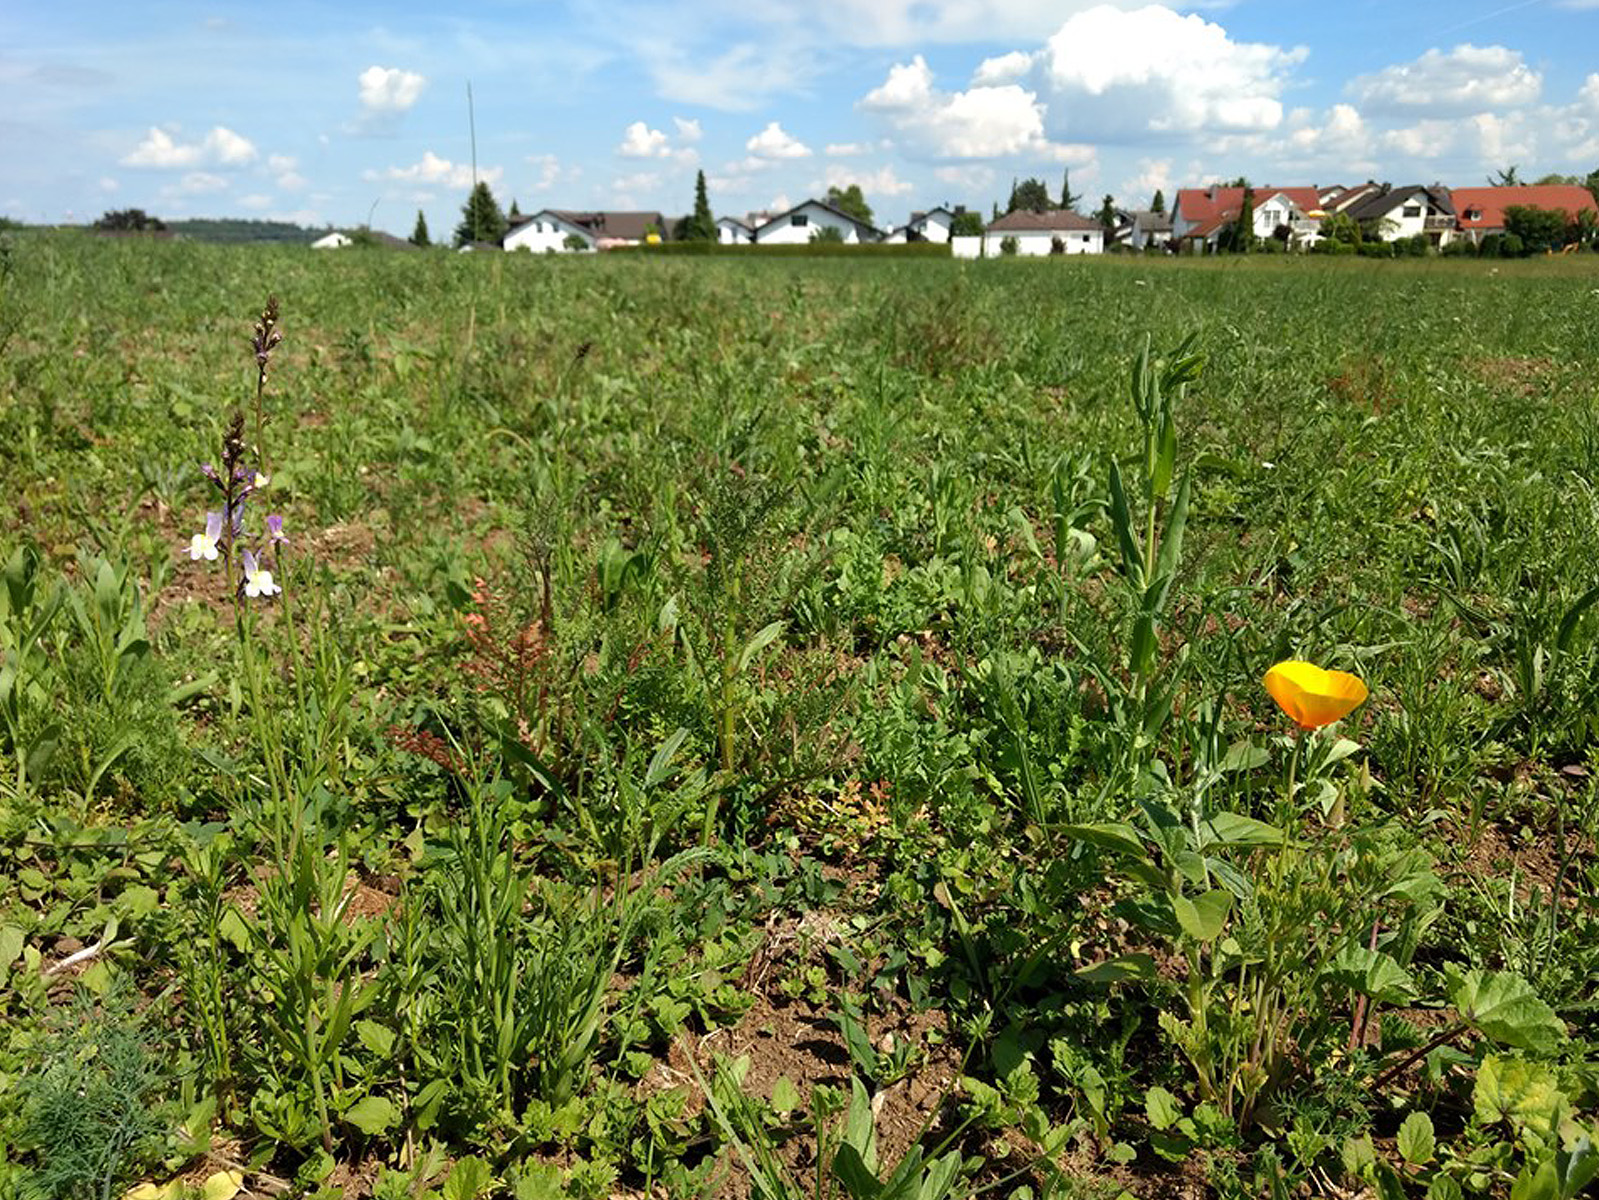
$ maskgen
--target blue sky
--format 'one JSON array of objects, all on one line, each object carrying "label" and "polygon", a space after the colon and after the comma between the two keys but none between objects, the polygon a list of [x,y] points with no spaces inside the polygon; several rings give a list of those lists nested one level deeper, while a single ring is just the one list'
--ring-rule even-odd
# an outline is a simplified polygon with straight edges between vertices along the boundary
[{"label": "blue sky", "polygon": [[1275,184],[1387,181],[1479,184],[1491,169],[1516,164],[1525,176],[1599,169],[1599,0],[1425,0],[1295,4],[1263,0],[1181,7],[1089,0],[696,0],[478,4],[457,14],[411,1],[236,6],[164,0],[138,5],[82,0],[69,4],[11,4],[0,15],[0,213],[34,221],[86,220],[108,208],[138,206],[163,216],[263,216],[339,226],[363,222],[407,234],[419,207],[438,236],[453,227],[471,177],[465,86],[475,91],[478,170],[506,206],[688,210],[696,169],[706,170],[716,212],[743,214],[858,181],[884,224],[941,201],[987,208],[1017,176],[1040,175],[1056,189],[1064,169],[1091,209],[1105,193],[1141,207],[1153,192],[1241,174]]}]

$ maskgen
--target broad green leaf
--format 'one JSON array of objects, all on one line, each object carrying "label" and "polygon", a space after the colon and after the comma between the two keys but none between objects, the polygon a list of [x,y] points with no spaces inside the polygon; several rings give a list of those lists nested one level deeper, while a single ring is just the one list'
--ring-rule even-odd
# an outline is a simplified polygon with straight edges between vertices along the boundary
[{"label": "broad green leaf", "polygon": [[773,1083],[771,1101],[773,1110],[780,1116],[786,1116],[798,1108],[801,1102],[801,1097],[795,1085],[785,1076],[781,1076]]},{"label": "broad green leaf", "polygon": [[[1178,487],[1177,495],[1169,514],[1159,550],[1156,572],[1158,576],[1169,581],[1174,579],[1181,560],[1182,547],[1190,499],[1190,478],[1186,475]],[[1162,487],[1157,494],[1164,492]]]},{"label": "broad green leaf", "polygon": [[1566,1026],[1525,980],[1510,972],[1496,972],[1486,975],[1480,971],[1471,971],[1454,979],[1450,998],[1462,1018],[1492,1039],[1514,1048],[1551,1051],[1566,1037]]},{"label": "broad green leaf", "polygon": [[1155,1086],[1146,1091],[1145,1104],[1145,1112],[1152,1126],[1160,1132],[1172,1128],[1182,1115],[1182,1110],[1175,1096],[1163,1087]]},{"label": "broad green leaf", "polygon": [[1412,1112],[1401,1125],[1397,1137],[1397,1146],[1405,1162],[1413,1166],[1421,1166],[1431,1161],[1435,1151],[1435,1135],[1432,1121],[1426,1113]]},{"label": "broad green leaf", "polygon": [[484,1160],[474,1155],[458,1160],[450,1172],[443,1186],[444,1200],[472,1200],[487,1191],[493,1182],[492,1173]]},{"label": "broad green leaf", "polygon": [[1475,1117],[1481,1125],[1494,1125],[1506,1120],[1518,1129],[1525,1127],[1546,1136],[1552,1132],[1565,1099],[1552,1073],[1542,1066],[1488,1054],[1479,1067],[1473,1089],[1473,1106]]},{"label": "broad green leaf", "polygon": [[1409,973],[1386,952],[1356,945],[1344,947],[1336,957],[1329,972],[1332,978],[1353,991],[1384,1003],[1404,1003],[1414,997],[1414,989]]},{"label": "broad green leaf", "polygon": [[1369,1134],[1346,1139],[1341,1150],[1341,1160],[1347,1174],[1356,1178],[1364,1178],[1367,1170],[1375,1165],[1377,1161],[1375,1147]]},{"label": "broad green leaf", "polygon": [[1464,1200],[1463,1192],[1460,1185],[1452,1177],[1440,1173],[1432,1179],[1425,1194],[1425,1200]]},{"label": "broad green leaf", "polygon": [[1173,898],[1174,909],[1179,925],[1187,935],[1201,942],[1209,942],[1218,936],[1225,924],[1233,902],[1232,893],[1217,887],[1191,900],[1180,895]]},{"label": "broad green leaf", "polygon": [[1134,828],[1121,822],[1105,822],[1092,824],[1063,826],[1060,830],[1065,836],[1139,859],[1147,859],[1148,855],[1142,840]]},{"label": "broad green leaf", "polygon": [[1132,586],[1140,589],[1144,586],[1142,552],[1139,545],[1138,535],[1134,529],[1121,474],[1118,466],[1113,459],[1109,468],[1109,484],[1111,500],[1110,511],[1113,526],[1116,534],[1126,576]]},{"label": "broad green leaf", "polygon": [[242,1189],[244,1176],[242,1171],[228,1170],[218,1171],[207,1177],[201,1186],[201,1200],[231,1200]]},{"label": "broad green leaf", "polygon": [[1513,1182],[1509,1192],[1509,1200],[1565,1200],[1561,1193],[1553,1155],[1536,1164],[1528,1163]]},{"label": "broad green leaf", "polygon": [[388,1058],[392,1052],[395,1039],[393,1031],[375,1022],[368,1020],[363,1020],[356,1023],[355,1030],[358,1038],[366,1049],[379,1058]]},{"label": "broad green leaf", "polygon": [[844,1187],[853,1200],[878,1200],[882,1186],[872,1171],[868,1168],[860,1151],[855,1145],[846,1142],[838,1147],[832,1161],[832,1173]]},{"label": "broad green leaf", "polygon": [[687,727],[679,727],[657,750],[651,760],[642,784],[646,789],[651,788],[666,778],[673,759],[689,733]]},{"label": "broad green leaf", "polygon": [[1079,969],[1075,976],[1087,982],[1104,984],[1118,982],[1130,979],[1152,979],[1156,973],[1156,964],[1150,955],[1142,953],[1132,953],[1096,963]]},{"label": "broad green leaf", "polygon": [[0,968],[9,968],[21,954],[25,941],[24,931],[18,926],[0,926]]},{"label": "broad green leaf", "polygon": [[394,1104],[386,1098],[375,1096],[366,1096],[345,1110],[344,1116],[347,1121],[369,1136],[374,1136],[390,1128],[398,1119],[399,1113]]},{"label": "broad green leaf", "polygon": [[1285,833],[1279,828],[1256,819],[1234,813],[1221,812],[1200,823],[1199,829],[1202,849],[1212,846],[1281,846],[1285,840]]},{"label": "broad green leaf", "polygon": [[928,1164],[920,1187],[915,1194],[915,1200],[945,1200],[952,1192],[962,1164],[961,1156],[957,1153],[951,1152]]},{"label": "broad green leaf", "polygon": [[782,634],[786,626],[786,621],[778,620],[769,624],[756,633],[745,646],[738,659],[738,670],[741,672],[747,669],[756,656]]}]

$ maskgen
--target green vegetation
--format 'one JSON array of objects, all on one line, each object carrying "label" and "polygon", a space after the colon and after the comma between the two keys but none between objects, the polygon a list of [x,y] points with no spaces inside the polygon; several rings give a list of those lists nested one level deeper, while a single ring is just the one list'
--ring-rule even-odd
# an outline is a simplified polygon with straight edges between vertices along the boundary
[{"label": "green vegetation", "polygon": [[[1589,1194],[1599,1102],[1599,588],[1593,586],[1599,464],[1592,260],[1046,259],[987,264],[885,254],[681,259],[654,248],[599,256],[336,254],[20,231],[0,264],[0,813],[0,1195],[53,1197],[262,1193],[328,1197],[1170,1198],[1564,1198]],[[1262,679],[1286,659],[1358,675],[1321,694],[1309,668],[1273,671],[1275,705]]]}]

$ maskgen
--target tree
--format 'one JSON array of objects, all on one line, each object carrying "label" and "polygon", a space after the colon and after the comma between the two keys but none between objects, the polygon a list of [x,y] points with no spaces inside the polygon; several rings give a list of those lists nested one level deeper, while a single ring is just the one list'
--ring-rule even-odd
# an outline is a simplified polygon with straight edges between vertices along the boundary
[{"label": "tree", "polygon": [[1599,204],[1599,168],[1589,173],[1584,182],[1585,185],[1594,197],[1596,204]]},{"label": "tree", "polygon": [[954,215],[950,228],[951,236],[980,236],[983,232],[983,223],[979,214],[975,212],[962,210]]},{"label": "tree", "polygon": [[718,236],[715,219],[709,203],[705,173],[701,170],[697,172],[693,213],[682,221],[674,232],[678,239],[688,241],[716,241]]},{"label": "tree", "polygon": [[845,240],[843,231],[834,225],[820,225],[814,228],[809,240],[812,244],[843,244]]},{"label": "tree", "polygon": [[1323,239],[1355,246],[1363,242],[1363,231],[1358,222],[1346,212],[1333,212],[1323,218],[1320,225],[1320,234]]},{"label": "tree", "polygon": [[1539,253],[1561,248],[1574,238],[1574,222],[1564,211],[1527,206],[1515,205],[1505,208],[1504,225],[1507,243],[1511,236],[1518,237],[1525,253]]},{"label": "tree", "polygon": [[1514,187],[1523,186],[1523,181],[1518,174],[1518,167],[1513,164],[1508,169],[1498,170],[1488,177],[1488,185],[1498,187]]},{"label": "tree", "polygon": [[1043,181],[1035,178],[1029,178],[1014,186],[1007,213],[1018,211],[1045,212],[1053,207],[1047,188]]},{"label": "tree", "polygon": [[866,225],[872,225],[873,213],[858,184],[851,183],[847,188],[841,188],[835,185],[829,188],[826,197],[826,203]]},{"label": "tree", "polygon": [[1254,218],[1254,191],[1246,182],[1239,214],[1228,237],[1229,249],[1236,253],[1248,253],[1255,247]]},{"label": "tree", "polygon": [[1165,200],[1163,190],[1157,189],[1154,194],[1151,204],[1151,212],[1158,214],[1164,214],[1165,210]]},{"label": "tree", "polygon": [[158,232],[166,229],[166,225],[158,218],[147,214],[140,208],[132,208],[127,210],[113,210],[107,212],[93,224],[95,229],[118,232]]},{"label": "tree", "polygon": [[424,213],[419,208],[415,225],[409,240],[413,245],[420,247],[427,247],[431,245],[429,233]]},{"label": "tree", "polygon": [[1063,177],[1060,203],[1059,207],[1063,209],[1074,210],[1081,200],[1081,196],[1071,191],[1069,181],[1069,170],[1063,170]]},{"label": "tree", "polygon": [[577,252],[589,249],[589,243],[580,235],[576,233],[568,233],[563,240],[563,247],[566,251]]},{"label": "tree", "polygon": [[508,222],[513,223],[521,219],[522,215],[517,201],[514,196],[507,217]]},{"label": "tree", "polygon": [[507,221],[486,181],[479,181],[471,193],[467,202],[462,209],[463,219],[454,231],[454,245],[458,247],[474,242],[499,242],[506,232]]},{"label": "tree", "polygon": [[1103,199],[1102,205],[1097,215],[1097,219],[1104,230],[1108,239],[1119,223],[1119,219],[1112,195],[1106,194]]}]

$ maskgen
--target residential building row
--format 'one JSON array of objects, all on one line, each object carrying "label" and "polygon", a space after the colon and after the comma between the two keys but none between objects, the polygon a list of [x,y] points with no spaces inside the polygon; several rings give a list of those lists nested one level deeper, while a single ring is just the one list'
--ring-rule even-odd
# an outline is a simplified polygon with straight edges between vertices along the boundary
[{"label": "residential building row", "polygon": [[[809,199],[783,211],[720,217],[716,223],[718,239],[724,245],[796,245],[823,238],[849,244],[950,243],[956,257],[1103,253],[1113,247],[1207,253],[1224,247],[1244,211],[1246,188],[1217,185],[1179,190],[1169,211],[1116,209],[1112,227],[1068,209],[1011,212],[988,222],[980,235],[956,236],[952,231],[965,208],[944,206],[912,213],[906,223],[884,230],[823,200]],[[1354,186],[1250,187],[1253,232],[1258,239],[1277,239],[1293,249],[1308,249],[1321,240],[1324,222],[1341,213],[1360,226],[1365,238],[1390,241],[1421,236],[1438,249],[1459,238],[1475,242],[1504,230],[1506,210],[1516,205],[1564,211],[1571,220],[1588,211],[1599,221],[1599,206],[1588,189],[1578,185],[1448,188],[1436,184],[1399,187],[1370,183]],[[508,251],[565,252],[604,250],[666,239],[677,222],[659,212],[582,211],[546,208],[513,221],[499,246]],[[349,243],[335,233],[315,244],[320,249]]]}]

